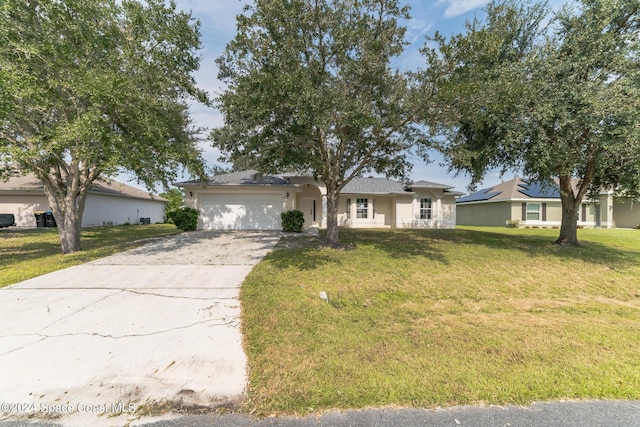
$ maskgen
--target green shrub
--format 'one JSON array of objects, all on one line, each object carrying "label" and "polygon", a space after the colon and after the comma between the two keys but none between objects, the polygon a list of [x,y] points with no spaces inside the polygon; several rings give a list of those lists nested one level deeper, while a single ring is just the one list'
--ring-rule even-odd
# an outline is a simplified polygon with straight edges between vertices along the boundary
[{"label": "green shrub", "polygon": [[290,211],[282,212],[281,215],[282,223],[282,227],[283,231],[288,232],[294,232],[301,233],[304,222],[304,215],[302,211],[296,210],[292,210]]},{"label": "green shrub", "polygon": [[179,229],[186,231],[192,231],[196,230],[197,226],[197,220],[199,212],[195,209],[187,207],[182,207],[167,211],[167,215],[168,221],[172,223]]}]

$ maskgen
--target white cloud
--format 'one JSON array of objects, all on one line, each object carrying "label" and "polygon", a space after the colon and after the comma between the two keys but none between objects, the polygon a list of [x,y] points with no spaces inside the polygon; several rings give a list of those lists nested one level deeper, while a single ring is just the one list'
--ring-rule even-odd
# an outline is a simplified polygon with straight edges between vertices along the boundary
[{"label": "white cloud", "polygon": [[448,6],[444,12],[444,16],[448,18],[459,16],[474,9],[481,7],[488,3],[488,0],[452,0],[448,2]]},{"label": "white cloud", "polygon": [[433,26],[433,22],[427,22],[426,20],[413,18],[408,21],[406,25],[406,33],[405,37],[407,41],[411,44],[422,40],[425,34],[429,32]]}]

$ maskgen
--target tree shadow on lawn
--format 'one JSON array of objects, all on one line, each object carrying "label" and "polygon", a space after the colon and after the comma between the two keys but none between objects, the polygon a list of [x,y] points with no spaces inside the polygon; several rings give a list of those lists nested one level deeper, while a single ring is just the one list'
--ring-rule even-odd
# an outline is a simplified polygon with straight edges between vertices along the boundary
[{"label": "tree shadow on lawn", "polygon": [[[81,250],[67,255],[60,259],[62,263],[72,261],[76,263],[89,261],[106,255],[112,252],[114,248],[124,250],[129,246],[147,243],[155,243],[161,246],[165,242],[170,242],[166,238],[176,234],[166,234],[168,235],[142,233],[144,226],[133,225],[129,226],[104,226],[83,228],[81,232]],[[58,257],[62,255],[59,237],[57,228],[26,228],[3,233],[0,243],[0,268],[13,266],[19,263],[50,259],[50,257]]]},{"label": "tree shadow on lawn", "polygon": [[333,248],[329,246],[325,239],[313,236],[297,235],[284,235],[276,246],[274,251],[270,252],[264,259],[267,260],[278,269],[282,269],[295,268],[299,270],[312,270],[327,264],[333,264],[338,265],[342,264],[342,258],[345,252],[353,248],[349,245],[345,245],[340,248]]},{"label": "tree shadow on lawn", "polygon": [[[26,242],[20,238],[23,236],[30,236],[26,233],[34,234],[39,233],[51,235],[52,231],[36,232],[29,230],[19,230],[2,236],[8,238],[16,238],[15,243],[9,244],[2,243],[0,246],[0,266],[7,267],[21,262],[34,260],[53,255],[59,255],[61,252],[60,242],[44,242],[40,240]],[[57,231],[53,237],[57,238]]]},{"label": "tree shadow on lawn", "polygon": [[377,250],[382,251],[392,258],[401,259],[420,257],[444,264],[448,263],[446,256],[437,246],[430,245],[427,239],[417,234],[395,233],[390,230],[358,230],[340,229],[340,236],[341,247],[335,248],[328,244],[322,232],[322,237],[311,237],[305,236],[285,238],[276,246],[276,250],[269,254],[267,258],[276,268],[283,269],[292,267],[302,270],[311,270],[327,264],[341,265],[349,252],[367,246],[373,247]]},{"label": "tree shadow on lawn", "polygon": [[538,230],[523,230],[516,234],[511,234],[481,230],[455,229],[457,230],[446,230],[460,235],[454,240],[460,244],[483,246],[490,249],[515,251],[519,251],[531,257],[547,258],[551,257],[561,260],[577,260],[587,263],[598,265],[606,265],[612,268],[626,268],[638,266],[640,258],[640,245],[637,251],[622,249],[598,242],[591,241],[587,239],[581,239],[579,247],[568,247],[554,243],[558,236],[541,234]]},{"label": "tree shadow on lawn", "polygon": [[534,231],[511,234],[479,230],[455,229],[403,229],[399,230],[351,229],[340,229],[340,240],[344,247],[340,249],[331,249],[323,238],[299,237],[295,241],[280,243],[268,257],[275,267],[283,269],[293,267],[303,270],[310,270],[329,263],[339,265],[343,263],[346,251],[367,247],[384,252],[392,259],[404,259],[419,258],[447,265],[460,261],[451,259],[451,252],[456,250],[455,246],[460,245],[459,252],[473,252],[473,246],[504,251],[519,251],[530,257],[570,260],[577,260],[596,265],[606,265],[611,268],[620,269],[636,267],[640,258],[640,249],[636,251],[617,248],[598,242],[583,240],[582,246],[575,248],[554,244],[555,238]]}]

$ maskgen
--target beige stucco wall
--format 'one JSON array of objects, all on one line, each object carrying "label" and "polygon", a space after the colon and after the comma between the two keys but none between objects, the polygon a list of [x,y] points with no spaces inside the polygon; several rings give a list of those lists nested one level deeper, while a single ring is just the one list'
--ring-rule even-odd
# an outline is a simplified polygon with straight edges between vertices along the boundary
[{"label": "beige stucco wall", "polygon": [[450,196],[445,195],[442,199],[442,219],[444,228],[455,228],[457,221],[457,208],[455,200],[455,196],[449,195]]},{"label": "beige stucco wall", "polygon": [[[309,183],[301,185],[300,191],[296,193],[295,200],[295,209],[302,211],[305,216],[305,226],[319,226],[322,220],[322,195],[320,190],[316,185]],[[314,222],[313,208],[315,200],[315,220]]]},{"label": "beige stucco wall", "polygon": [[[471,204],[458,204],[456,213],[458,225],[492,226],[505,226],[509,220],[519,221],[520,226],[557,227],[561,225],[562,215],[561,201],[545,200],[526,200],[505,201]],[[610,221],[612,206],[609,206],[609,199],[607,195],[603,195],[598,200],[597,204],[590,200],[582,204],[586,207],[586,217],[582,217],[582,206],[578,210],[579,218],[578,225],[585,227],[597,227],[597,209],[600,209],[600,227],[607,228],[613,227]],[[522,220],[522,203],[535,203],[540,205],[540,220]],[[546,221],[542,220],[542,204],[546,204]]]},{"label": "beige stucco wall", "polygon": [[[397,228],[455,228],[456,222],[457,209],[455,201],[455,196],[450,195],[439,189],[423,190],[417,191],[414,195],[398,197],[397,208],[398,209],[395,222]],[[420,199],[427,198],[432,199],[432,219],[420,219]]]},{"label": "beige stucco wall", "polygon": [[83,216],[82,227],[86,227],[106,225],[119,225],[127,223],[134,224],[139,224],[140,218],[150,218],[150,223],[156,223],[163,222],[165,214],[165,202],[112,196],[95,194],[88,194]]},{"label": "beige stucco wall", "polygon": [[49,205],[45,195],[32,195],[34,194],[12,195],[0,195],[0,213],[9,214],[14,214],[16,225],[19,226],[35,227],[37,223],[33,212],[41,211],[45,211],[49,210]]},{"label": "beige stucco wall", "polygon": [[[342,226],[353,228],[381,228],[393,226],[393,213],[394,197],[382,195],[343,194],[339,196],[338,217],[338,224]],[[357,198],[366,198],[368,201],[368,207],[367,218],[357,218],[356,211]],[[346,212],[348,208],[352,217],[348,220]],[[347,200],[350,200],[350,205],[347,205]]]},{"label": "beige stucco wall", "polygon": [[394,202],[391,196],[379,196],[372,198],[374,204],[375,210],[375,218],[377,226],[392,227],[393,208]]},{"label": "beige stucco wall", "polygon": [[546,217],[547,222],[556,222],[561,223],[562,217],[562,208],[561,203],[557,202],[549,203],[551,202],[544,202],[547,206],[547,219]]},{"label": "beige stucco wall", "polygon": [[[512,219],[514,213],[511,204],[506,202],[494,202],[490,203],[470,204],[461,203],[456,205],[456,225],[482,226],[505,226],[508,220]],[[520,219],[520,207],[519,205],[516,219]]]},{"label": "beige stucco wall", "polygon": [[299,185],[302,189],[309,188],[309,186],[317,188],[320,192],[322,196],[327,194],[325,185],[322,181],[314,179],[313,177],[308,177],[304,176],[302,177],[299,176],[295,177],[289,177],[290,182],[293,184]]},{"label": "beige stucco wall", "polygon": [[[544,200],[533,200],[531,201],[519,201],[507,202],[510,206],[510,220],[516,220],[521,222],[521,225],[546,226],[553,226],[561,224],[562,210],[560,202],[556,202]],[[540,220],[536,221],[535,220],[523,221],[522,218],[522,203],[535,203],[540,205]],[[542,221],[542,205],[546,203],[546,221]],[[546,224],[548,223],[555,223],[553,224]]]},{"label": "beige stucco wall", "polygon": [[617,228],[633,228],[640,224],[640,203],[633,204],[629,201],[624,202],[613,202],[613,220]]},{"label": "beige stucco wall", "polygon": [[[127,223],[138,224],[140,218],[151,218],[150,223],[162,222],[165,214],[165,202],[104,195],[89,193],[87,197],[82,223],[82,227],[86,227],[111,224],[116,225]],[[0,195],[0,213],[13,213],[18,226],[36,227],[35,212],[51,210],[45,195],[22,194],[24,195]]]},{"label": "beige stucco wall", "polygon": [[[553,227],[561,225],[562,217],[562,206],[560,201],[544,201],[540,200],[531,202],[540,204],[542,213],[542,204],[546,202],[546,221],[542,221],[542,215],[540,221],[521,221],[521,226],[536,226]],[[601,227],[607,227],[604,211],[606,210],[601,203],[597,204],[591,201],[587,201],[578,209],[578,225],[585,227],[597,227],[597,217],[596,210],[600,209],[600,223]],[[513,219],[517,219],[521,220],[522,216],[522,202],[514,202],[512,208]],[[584,219],[582,213],[583,205],[586,207],[586,214]]]},{"label": "beige stucco wall", "polygon": [[395,221],[398,228],[410,227],[412,223],[413,219],[413,195],[400,195],[396,197],[396,216]]}]

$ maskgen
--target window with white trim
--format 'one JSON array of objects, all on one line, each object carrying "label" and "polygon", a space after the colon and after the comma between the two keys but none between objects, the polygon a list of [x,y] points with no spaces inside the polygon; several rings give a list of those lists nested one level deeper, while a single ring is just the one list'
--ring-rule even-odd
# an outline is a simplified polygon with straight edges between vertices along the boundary
[{"label": "window with white trim", "polygon": [[529,221],[539,221],[540,219],[540,204],[538,203],[527,203],[526,208],[526,220]]},{"label": "window with white trim", "polygon": [[364,219],[368,218],[368,199],[366,198],[360,198],[356,199],[356,218],[360,219]]},{"label": "window with white trim", "polygon": [[421,198],[420,201],[420,219],[422,219],[431,220],[433,211],[432,210],[432,199],[428,198]]}]

